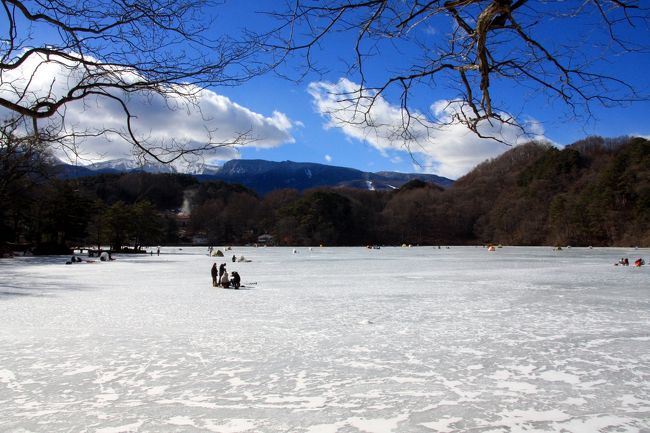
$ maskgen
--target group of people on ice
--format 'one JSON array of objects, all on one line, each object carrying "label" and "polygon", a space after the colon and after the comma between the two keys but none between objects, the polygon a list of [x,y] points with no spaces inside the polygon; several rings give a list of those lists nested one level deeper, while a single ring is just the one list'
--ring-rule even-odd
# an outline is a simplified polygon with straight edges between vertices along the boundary
[{"label": "group of people on ice", "polygon": [[232,286],[235,289],[239,289],[241,284],[240,276],[237,271],[233,271],[230,277],[226,269],[226,264],[222,263],[218,269],[216,261],[211,268],[211,274],[213,287],[219,287],[228,288]]},{"label": "group of people on ice", "polygon": [[[75,254],[73,254],[70,259],[71,260],[65,261],[67,265],[71,264],[80,263],[94,263],[94,260],[83,259]],[[112,257],[110,252],[106,251],[101,251],[100,249],[99,254],[99,260],[103,262],[106,261],[113,261],[116,260]],[[89,253],[90,257],[94,257],[94,253]]]},{"label": "group of people on ice", "polygon": [[[629,266],[629,262],[628,258],[621,258],[616,264],[615,262],[615,266],[621,265],[622,266]],[[645,262],[641,257],[634,262],[634,267],[639,267],[645,265]]]}]

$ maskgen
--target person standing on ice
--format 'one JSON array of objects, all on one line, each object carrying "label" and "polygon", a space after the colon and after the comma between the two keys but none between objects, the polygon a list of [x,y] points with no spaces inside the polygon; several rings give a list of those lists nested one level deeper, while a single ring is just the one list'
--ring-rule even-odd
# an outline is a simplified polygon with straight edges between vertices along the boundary
[{"label": "person standing on ice", "polygon": [[217,285],[218,287],[221,283],[222,277],[225,272],[226,274],[226,264],[224,263],[222,263],[219,268],[218,274],[218,278]]},{"label": "person standing on ice", "polygon": [[211,269],[211,274],[213,287],[217,287],[218,283],[217,276],[218,278],[218,274],[217,265],[215,261]]}]

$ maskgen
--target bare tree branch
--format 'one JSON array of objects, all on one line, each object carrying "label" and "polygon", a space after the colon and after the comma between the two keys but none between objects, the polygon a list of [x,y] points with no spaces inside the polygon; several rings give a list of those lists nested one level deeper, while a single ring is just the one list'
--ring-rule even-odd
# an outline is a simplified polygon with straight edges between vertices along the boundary
[{"label": "bare tree branch", "polygon": [[[204,10],[216,4],[209,0],[145,0],[134,2],[119,0],[76,0],[63,2],[55,0],[2,0],[3,25],[0,35],[0,113],[5,118],[23,117],[32,120],[23,123],[25,132],[39,136],[36,126],[43,128],[49,122],[57,125],[61,134],[60,145],[65,148],[76,133],[75,141],[98,134],[118,134],[115,130],[94,131],[65,129],[67,106],[93,98],[117,102],[125,113],[125,134],[120,135],[157,161],[173,161],[186,154],[199,152],[213,147],[245,143],[250,137],[244,133],[238,134],[230,140],[210,142],[209,138],[204,145],[186,147],[181,142],[159,146],[138,136],[134,128],[137,118],[131,114],[129,95],[157,95],[163,98],[180,97],[200,115],[196,97],[204,87],[236,85],[263,71],[251,61],[254,47],[223,36],[216,38],[211,37],[212,19]],[[42,83],[44,75],[55,67],[69,72],[64,84],[61,77],[50,76],[47,84]]]},{"label": "bare tree branch", "polygon": [[[398,92],[402,113],[401,132],[395,134],[408,146],[408,141],[419,134],[408,134],[409,128],[460,123],[483,138],[482,125],[507,125],[521,128],[522,133],[526,132],[522,122],[507,113],[509,107],[503,107],[495,83],[531,88],[562,101],[576,117],[583,113],[590,115],[592,104],[620,104],[648,99],[648,95],[621,77],[603,70],[600,56],[648,53],[649,7],[639,0],[571,0],[560,2],[541,0],[381,0],[371,1],[337,0],[324,3],[312,0],[294,0],[290,12],[275,10],[269,14],[279,22],[273,30],[257,36],[276,57],[273,66],[295,67],[300,77],[320,70],[318,47],[328,39],[336,38],[337,52],[353,65],[347,78],[359,84],[357,91],[340,93],[341,112],[338,120],[360,126],[359,121],[371,126],[375,120],[372,111],[378,98],[388,98]],[[458,108],[450,117],[441,120],[430,114],[414,110],[407,105],[416,92],[454,92],[446,98]],[[571,35],[550,26],[573,21],[587,25],[602,26],[610,43],[599,53],[594,50],[596,43],[577,35]],[[422,37],[428,27],[436,28],[436,37]],[[341,34],[349,36],[350,46],[341,45]],[[294,55],[303,56],[305,61],[292,63]],[[629,35],[636,30],[639,36],[631,41]],[[349,116],[351,105],[358,115]],[[491,139],[501,140],[498,136],[487,134]]]}]

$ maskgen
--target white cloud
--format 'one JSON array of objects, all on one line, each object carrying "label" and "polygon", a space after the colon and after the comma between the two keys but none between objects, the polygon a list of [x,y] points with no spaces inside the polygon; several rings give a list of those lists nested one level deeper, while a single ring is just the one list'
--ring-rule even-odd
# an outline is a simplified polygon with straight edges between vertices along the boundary
[{"label": "white cloud", "polygon": [[[413,110],[410,114],[409,136],[404,135],[403,121],[406,117],[406,113],[401,107],[392,105],[379,95],[373,99],[371,107],[369,98],[357,100],[359,85],[346,79],[341,79],[338,83],[316,82],[310,84],[308,90],[312,97],[317,111],[327,119],[326,128],[338,128],[348,137],[368,143],[388,157],[388,150],[396,150],[410,151],[421,164],[419,169],[452,178],[456,178],[468,172],[479,163],[487,159],[495,157],[510,148],[494,140],[479,137],[462,124],[451,122],[451,116],[460,109],[458,104],[447,101],[437,101],[431,105],[432,114],[440,122],[434,126],[424,115]],[[539,123],[529,120],[527,127],[534,135],[522,135],[520,128],[511,125],[482,122],[478,128],[483,135],[497,137],[508,143],[519,144],[530,140],[543,138],[543,129]],[[373,95],[364,92],[364,97]]]},{"label": "white cloud", "polygon": [[[134,117],[133,126],[137,137],[157,145],[169,144],[174,141],[189,147],[203,145],[208,142],[231,142],[234,138],[243,134],[250,138],[243,146],[247,147],[270,148],[295,141],[290,132],[294,123],[283,113],[274,110],[271,116],[265,116],[240,105],[226,97],[206,89],[202,90],[191,86],[183,86],[183,90],[192,92],[192,102],[173,94],[165,98],[157,94],[115,94],[125,98]],[[69,129],[97,131],[109,129],[117,132],[84,139],[79,145],[79,149],[84,157],[92,159],[108,159],[126,156],[132,154],[132,146],[118,134],[125,132],[126,118],[121,106],[114,100],[98,97],[72,103],[65,106],[65,126]],[[47,62],[42,58],[33,57],[17,71],[3,71],[0,95],[10,99],[14,93],[9,86],[27,90],[27,98],[34,99],[48,94],[61,95],[81,80],[83,71],[68,61]],[[232,147],[218,147],[205,156],[209,159],[227,159],[238,156],[238,150]],[[120,78],[130,80],[129,71],[119,73]],[[0,116],[11,115],[6,111],[1,111]]]},{"label": "white cloud", "polygon": [[325,161],[330,162],[332,161],[332,157],[328,154],[327,153],[324,157]]}]

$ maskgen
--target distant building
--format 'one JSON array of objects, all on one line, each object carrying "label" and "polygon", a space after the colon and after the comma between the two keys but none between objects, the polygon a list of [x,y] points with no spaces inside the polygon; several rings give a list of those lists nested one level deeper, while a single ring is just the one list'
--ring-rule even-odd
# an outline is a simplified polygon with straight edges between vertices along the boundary
[{"label": "distant building", "polygon": [[274,240],[274,238],[272,235],[268,234],[262,234],[264,235],[260,235],[257,239],[258,244],[264,244],[266,245],[273,244]]}]

